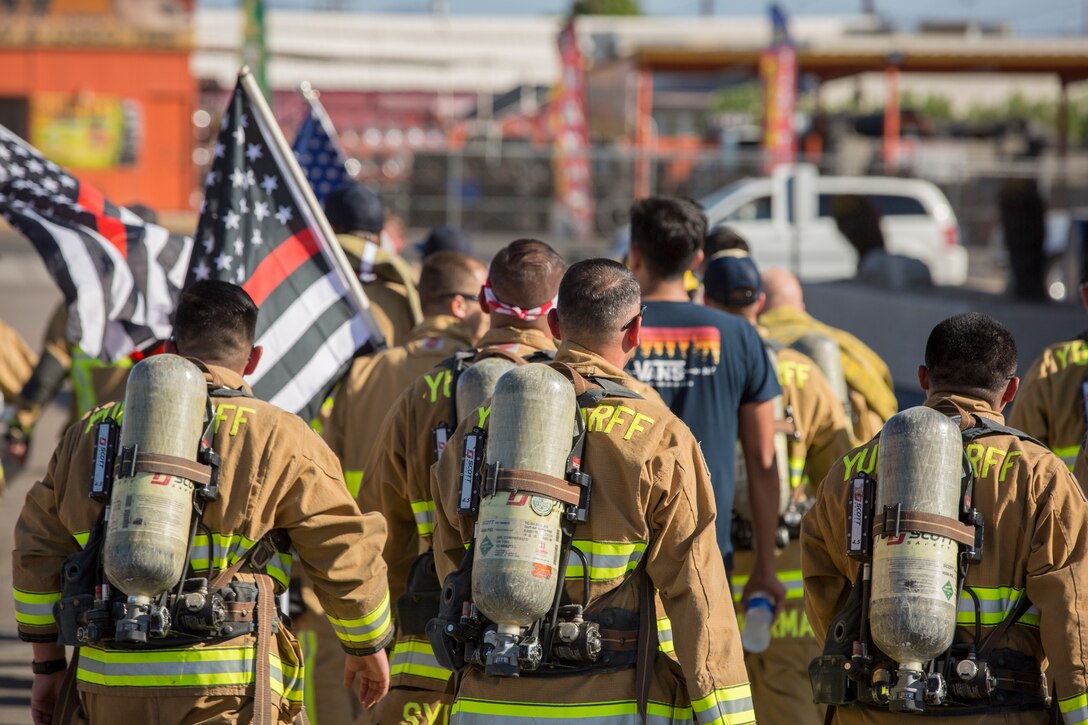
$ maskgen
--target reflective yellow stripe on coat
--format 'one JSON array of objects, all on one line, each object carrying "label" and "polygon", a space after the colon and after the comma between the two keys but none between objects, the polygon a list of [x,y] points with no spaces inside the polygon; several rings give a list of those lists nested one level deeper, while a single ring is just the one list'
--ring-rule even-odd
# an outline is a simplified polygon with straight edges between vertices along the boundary
[{"label": "reflective yellow stripe on coat", "polygon": [[433,535],[435,524],[435,517],[436,505],[433,500],[424,500],[420,501],[412,501],[410,504],[415,520],[419,536],[424,537],[429,537]]},{"label": "reflective yellow stripe on coat", "polygon": [[[982,626],[990,627],[999,625],[1006,619],[1024,594],[1024,590],[1013,587],[988,587],[973,586],[968,587],[978,598]],[[976,621],[976,605],[969,593],[965,591],[961,594],[957,609],[957,625],[962,626],[973,626]],[[1040,610],[1033,605],[1017,620],[1016,624],[1038,627],[1040,620]]]},{"label": "reflective yellow stripe on coat", "polygon": [[18,624],[30,626],[55,626],[55,619],[53,613],[53,604],[61,599],[62,592],[27,592],[13,587],[16,620]]},{"label": "reflective yellow stripe on coat", "polygon": [[[144,650],[138,651],[107,650],[91,646],[81,647],[77,677],[81,682],[109,687],[246,687],[255,683],[256,645]],[[274,694],[301,704],[303,697],[302,667],[285,669],[278,655],[273,652],[270,656],[271,682]]]},{"label": "reflective yellow stripe on coat", "polygon": [[1088,694],[1082,694],[1076,696],[1058,701],[1058,706],[1062,716],[1064,725],[1088,725]]},{"label": "reflective yellow stripe on coat", "polygon": [[[803,599],[803,575],[801,570],[786,570],[776,572],[779,580],[786,589],[786,600],[792,600]],[[732,578],[732,594],[734,602],[741,602],[743,589],[750,577],[745,574],[735,574]]]},{"label": "reflective yellow stripe on coat", "polygon": [[696,719],[699,725],[743,725],[756,722],[750,687],[748,684],[717,689],[708,695],[693,702],[693,707]]},{"label": "reflective yellow stripe on coat", "polygon": [[435,680],[446,683],[452,675],[451,671],[443,668],[439,665],[429,640],[422,637],[405,637],[398,640],[394,646],[391,662],[390,677],[395,678],[399,675],[421,677]]},{"label": "reflective yellow stripe on coat", "polygon": [[372,648],[387,639],[392,628],[389,593],[387,591],[380,605],[374,610],[360,618],[340,619],[328,614],[329,620],[342,644],[353,650]]},{"label": "reflective yellow stripe on coat", "polygon": [[[469,722],[475,725],[504,725],[509,723],[527,725],[550,719],[558,723],[576,723],[580,725],[642,725],[636,701],[624,701],[572,704],[546,702],[532,703],[497,702],[464,698],[459,698],[454,703],[450,721],[452,725]],[[692,708],[674,706],[651,701],[647,705],[646,725],[692,725]]]}]

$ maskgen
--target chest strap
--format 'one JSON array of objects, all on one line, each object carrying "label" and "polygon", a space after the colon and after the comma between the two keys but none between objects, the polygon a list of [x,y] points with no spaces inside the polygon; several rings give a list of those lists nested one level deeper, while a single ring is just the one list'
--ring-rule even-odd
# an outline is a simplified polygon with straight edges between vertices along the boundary
[{"label": "chest strap", "polygon": [[581,498],[581,487],[569,481],[527,469],[505,468],[497,467],[485,471],[482,494],[484,496],[491,495],[493,491],[510,491],[516,493],[525,493],[549,497],[571,506],[577,506]]},{"label": "chest strap", "polygon": [[122,449],[120,464],[119,475],[125,477],[131,477],[138,473],[144,473],[163,474],[183,478],[202,485],[209,485],[212,481],[212,470],[210,466],[195,462],[189,459],[165,454],[159,454],[139,451],[137,446],[133,446]]}]

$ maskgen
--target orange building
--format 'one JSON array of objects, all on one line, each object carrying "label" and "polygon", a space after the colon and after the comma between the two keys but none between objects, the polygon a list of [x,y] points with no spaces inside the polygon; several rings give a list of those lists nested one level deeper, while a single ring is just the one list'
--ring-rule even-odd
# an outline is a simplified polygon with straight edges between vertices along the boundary
[{"label": "orange building", "polygon": [[190,210],[194,181],[192,114],[199,94],[189,64],[192,41],[192,4],[186,1],[146,3],[139,0],[17,0],[0,11],[0,122],[80,178],[98,187],[109,199],[120,204],[143,203],[159,211]]}]

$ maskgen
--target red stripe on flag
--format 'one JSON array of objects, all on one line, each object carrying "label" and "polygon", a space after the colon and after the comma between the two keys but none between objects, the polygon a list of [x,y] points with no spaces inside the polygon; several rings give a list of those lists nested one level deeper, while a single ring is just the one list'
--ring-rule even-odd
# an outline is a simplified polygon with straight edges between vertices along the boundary
[{"label": "red stripe on flag", "polygon": [[289,238],[279,245],[276,250],[263,259],[243,287],[259,307],[280,284],[304,263],[320,251],[320,247],[311,230],[308,228]]},{"label": "red stripe on flag", "polygon": [[96,217],[96,226],[98,233],[112,243],[119,251],[123,257],[127,259],[127,230],[121,219],[105,216],[105,198],[96,188],[80,180],[77,203],[86,209]]}]

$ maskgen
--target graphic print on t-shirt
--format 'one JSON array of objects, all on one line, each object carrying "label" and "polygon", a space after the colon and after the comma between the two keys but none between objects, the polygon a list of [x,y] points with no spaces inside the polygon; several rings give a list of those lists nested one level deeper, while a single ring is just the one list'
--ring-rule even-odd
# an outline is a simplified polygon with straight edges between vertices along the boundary
[{"label": "graphic print on t-shirt", "polygon": [[657,388],[692,388],[697,377],[713,376],[721,359],[721,335],[718,328],[707,326],[692,327],[643,327],[641,331],[640,356],[631,361],[631,369],[636,378]]}]

